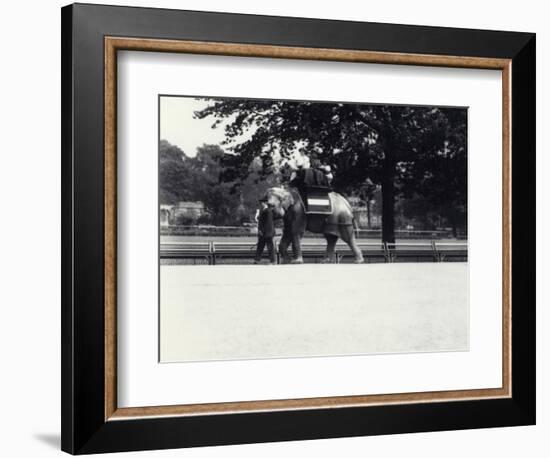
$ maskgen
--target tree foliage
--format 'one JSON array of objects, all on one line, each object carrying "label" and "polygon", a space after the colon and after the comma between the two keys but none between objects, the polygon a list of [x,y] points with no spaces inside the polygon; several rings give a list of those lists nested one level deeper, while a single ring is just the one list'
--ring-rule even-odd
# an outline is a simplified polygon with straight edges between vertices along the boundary
[{"label": "tree foliage", "polygon": [[189,180],[189,171],[187,165],[188,158],[181,149],[162,139],[159,146],[159,171],[160,193],[160,202],[164,204],[174,204],[180,201],[190,200],[191,196],[190,189],[186,186],[181,185]]},{"label": "tree foliage", "polygon": [[177,147],[164,140],[160,142],[159,160],[160,202],[164,204],[176,204],[181,201],[199,201],[204,204],[207,214],[199,218],[199,222],[220,225],[233,225],[252,220],[256,208],[258,204],[258,198],[268,187],[278,184],[274,177],[262,177],[252,170],[243,181],[231,182],[223,179],[226,168],[223,162],[226,155],[220,146],[204,144],[197,149],[195,157],[190,157],[185,154]]},{"label": "tree foliage", "polygon": [[236,221],[236,215],[238,212],[238,198],[235,194],[232,184],[222,180],[222,175],[224,171],[224,167],[221,163],[225,152],[217,145],[207,145],[205,144],[197,149],[196,157],[188,161],[191,174],[187,184],[192,193],[193,199],[204,203],[205,207],[209,213],[213,224],[221,225]]},{"label": "tree foliage", "polygon": [[298,151],[333,167],[335,171],[333,185],[336,190],[348,194],[357,193],[369,183],[381,187],[382,199],[383,241],[395,242],[395,200],[399,195],[412,196],[418,193],[434,205],[449,209],[464,206],[466,195],[466,117],[464,109],[409,106],[233,99],[209,99],[211,103],[204,109],[195,113],[196,118],[214,118],[213,128],[224,125],[226,138],[224,145],[230,153],[222,156],[223,172],[221,177],[224,181],[236,183],[247,179],[252,164],[259,164],[258,176],[265,177],[281,172],[282,159],[288,159]]}]

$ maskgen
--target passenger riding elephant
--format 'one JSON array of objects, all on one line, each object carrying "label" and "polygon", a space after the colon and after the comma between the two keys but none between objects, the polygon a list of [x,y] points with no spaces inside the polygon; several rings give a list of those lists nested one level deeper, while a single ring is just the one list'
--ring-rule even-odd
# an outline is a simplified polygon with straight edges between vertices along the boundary
[{"label": "passenger riding elephant", "polygon": [[354,218],[351,206],[343,196],[334,192],[329,192],[329,197],[332,207],[332,214],[328,215],[318,214],[307,214],[297,189],[276,187],[267,190],[266,195],[268,203],[273,209],[274,217],[283,219],[284,224],[283,233],[279,246],[279,251],[284,263],[289,261],[287,250],[289,245],[292,244],[293,256],[291,263],[303,263],[301,244],[301,240],[307,228],[309,232],[324,234],[327,241],[327,247],[324,262],[331,262],[334,258],[334,250],[339,237],[349,246],[355,257],[355,263],[361,263],[365,260],[356,242],[354,232]]}]

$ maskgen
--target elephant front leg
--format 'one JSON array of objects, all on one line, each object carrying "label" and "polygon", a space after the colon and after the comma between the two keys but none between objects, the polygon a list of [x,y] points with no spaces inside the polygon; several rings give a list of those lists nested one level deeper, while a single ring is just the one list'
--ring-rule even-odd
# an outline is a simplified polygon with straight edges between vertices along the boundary
[{"label": "elephant front leg", "polygon": [[288,255],[288,246],[290,245],[291,241],[290,236],[289,238],[287,234],[283,233],[282,237],[279,243],[279,254],[281,258],[281,262],[284,263],[289,263],[290,259]]},{"label": "elephant front leg", "polygon": [[290,263],[297,264],[301,264],[304,262],[303,259],[301,247],[301,236],[298,234],[296,234],[292,236],[292,241],[293,259]]}]

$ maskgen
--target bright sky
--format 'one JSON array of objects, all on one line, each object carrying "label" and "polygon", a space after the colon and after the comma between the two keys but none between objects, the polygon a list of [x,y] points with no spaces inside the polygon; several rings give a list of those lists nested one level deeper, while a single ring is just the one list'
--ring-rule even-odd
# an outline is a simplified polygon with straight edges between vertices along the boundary
[{"label": "bright sky", "polygon": [[193,97],[173,96],[162,96],[160,99],[160,138],[180,147],[188,157],[194,157],[196,154],[196,148],[205,144],[218,144],[225,139],[223,124],[214,129],[210,128],[215,120],[214,116],[203,119],[194,119],[193,113],[206,107],[210,102],[202,100],[197,100]]},{"label": "bright sky", "polygon": [[[194,157],[198,146],[205,144],[220,144],[225,138],[224,122],[212,130],[212,125],[215,121],[216,117],[210,117],[203,119],[197,119],[193,117],[193,113],[208,106],[211,102],[207,100],[198,100],[194,97],[178,96],[160,96],[160,139],[165,140],[183,150],[188,157]],[[290,160],[291,165],[297,161],[301,163],[310,161],[297,152]],[[234,140],[239,142],[249,139],[255,129],[251,129]]]}]

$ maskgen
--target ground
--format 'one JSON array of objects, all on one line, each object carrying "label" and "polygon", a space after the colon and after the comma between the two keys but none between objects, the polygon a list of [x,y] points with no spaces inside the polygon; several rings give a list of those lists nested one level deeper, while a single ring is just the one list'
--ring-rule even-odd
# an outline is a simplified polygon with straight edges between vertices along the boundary
[{"label": "ground", "polygon": [[161,358],[162,362],[295,357],[385,353],[448,351],[468,351],[468,263],[405,263],[407,264],[266,266],[161,266],[161,306],[160,310]]}]

